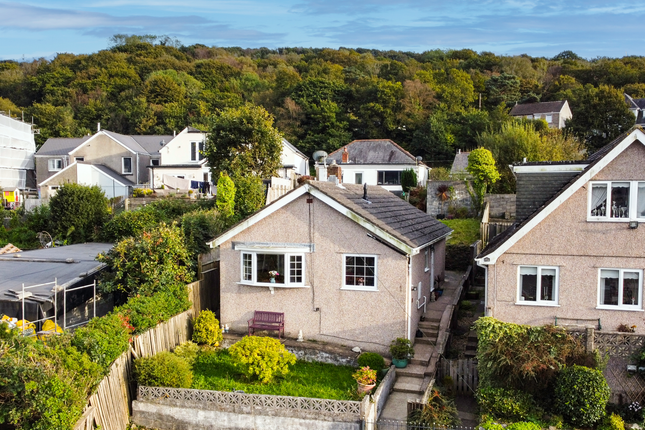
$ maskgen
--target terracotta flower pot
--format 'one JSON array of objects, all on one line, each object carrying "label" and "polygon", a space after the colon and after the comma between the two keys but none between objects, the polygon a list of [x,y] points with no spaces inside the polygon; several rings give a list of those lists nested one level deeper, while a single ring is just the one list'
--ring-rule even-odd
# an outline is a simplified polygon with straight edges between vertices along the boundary
[{"label": "terracotta flower pot", "polygon": [[357,382],[358,392],[360,394],[366,394],[370,392],[376,385],[377,384],[372,384],[368,385],[362,384]]}]

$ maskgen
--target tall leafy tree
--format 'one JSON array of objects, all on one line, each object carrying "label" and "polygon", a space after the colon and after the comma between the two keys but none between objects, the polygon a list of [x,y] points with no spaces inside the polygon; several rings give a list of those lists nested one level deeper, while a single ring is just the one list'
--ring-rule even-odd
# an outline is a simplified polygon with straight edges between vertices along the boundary
[{"label": "tall leafy tree", "polygon": [[281,162],[282,138],[280,134],[273,126],[273,118],[264,108],[247,104],[241,107],[225,109],[212,117],[210,122],[209,135],[205,153],[214,176],[218,177],[220,172],[225,172],[232,177],[241,177],[251,175],[261,178],[267,178],[276,174]]},{"label": "tall leafy tree", "polygon": [[80,243],[94,240],[99,237],[101,229],[108,217],[108,200],[102,190],[97,186],[86,186],[73,183],[69,183],[60,187],[55,195],[50,200],[51,221],[54,232],[57,236],[66,239],[72,243]]},{"label": "tall leafy tree", "polygon": [[495,165],[495,161],[490,151],[484,148],[478,148],[470,152],[468,159],[468,165],[466,170],[473,176],[473,187],[475,191],[475,204],[480,212],[483,208],[484,197],[488,188],[498,180],[500,176]]}]

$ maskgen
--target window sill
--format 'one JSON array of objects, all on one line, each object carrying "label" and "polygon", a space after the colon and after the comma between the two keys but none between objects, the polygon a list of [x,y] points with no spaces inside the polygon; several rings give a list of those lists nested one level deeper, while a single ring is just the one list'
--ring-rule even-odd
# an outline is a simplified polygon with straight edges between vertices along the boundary
[{"label": "window sill", "polygon": [[379,290],[378,289],[374,287],[356,286],[344,286],[340,288],[342,290],[355,291],[374,292],[378,292]]},{"label": "window sill", "polygon": [[608,306],[610,305],[599,305],[601,306],[596,306],[596,309],[601,310],[622,311],[637,312],[641,312],[645,311],[641,308],[633,307]]},{"label": "window sill", "polygon": [[632,219],[630,218],[604,218],[600,219],[596,218],[587,218],[587,222],[594,222],[599,223],[597,222],[603,223],[601,222],[618,223],[628,223],[631,221],[645,222],[645,219],[641,218]]},{"label": "window sill", "polygon": [[310,288],[310,286],[301,284],[291,284],[269,283],[262,283],[242,282],[238,282],[235,284],[244,286],[255,287],[276,288],[291,289],[295,289]]},{"label": "window sill", "polygon": [[560,305],[556,303],[539,302],[529,301],[525,301],[527,300],[523,301],[519,301],[515,303],[516,305],[525,306],[531,306],[550,307],[560,307]]}]

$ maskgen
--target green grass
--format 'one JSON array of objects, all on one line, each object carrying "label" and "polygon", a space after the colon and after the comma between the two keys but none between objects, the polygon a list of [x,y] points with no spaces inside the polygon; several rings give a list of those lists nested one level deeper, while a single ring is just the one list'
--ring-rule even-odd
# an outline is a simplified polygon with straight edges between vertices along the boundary
[{"label": "green grass", "polygon": [[448,242],[448,245],[470,245],[480,238],[480,221],[477,219],[467,218],[469,219],[455,219],[449,220],[445,219],[440,221],[449,227],[454,230]]},{"label": "green grass", "polygon": [[331,364],[312,362],[307,362],[298,360],[286,375],[276,377],[272,383],[264,384],[254,381],[248,381],[242,373],[236,369],[234,363],[227,350],[205,350],[200,353],[193,366],[194,375],[192,388],[197,389],[225,391],[242,390],[246,393],[279,395],[288,396],[343,400],[360,400],[356,392],[356,383],[351,376],[355,368],[348,366],[336,366]]}]

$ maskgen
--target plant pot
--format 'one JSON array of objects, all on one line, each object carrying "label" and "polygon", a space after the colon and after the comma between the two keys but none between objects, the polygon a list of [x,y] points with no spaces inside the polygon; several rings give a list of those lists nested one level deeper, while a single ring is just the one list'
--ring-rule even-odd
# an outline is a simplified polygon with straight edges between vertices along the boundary
[{"label": "plant pot", "polygon": [[370,392],[376,385],[377,384],[364,385],[366,384],[357,383],[357,389],[359,394],[366,394]]},{"label": "plant pot", "polygon": [[393,363],[396,368],[403,368],[407,367],[408,363],[408,359],[407,358],[403,359],[392,358],[392,365]]}]

